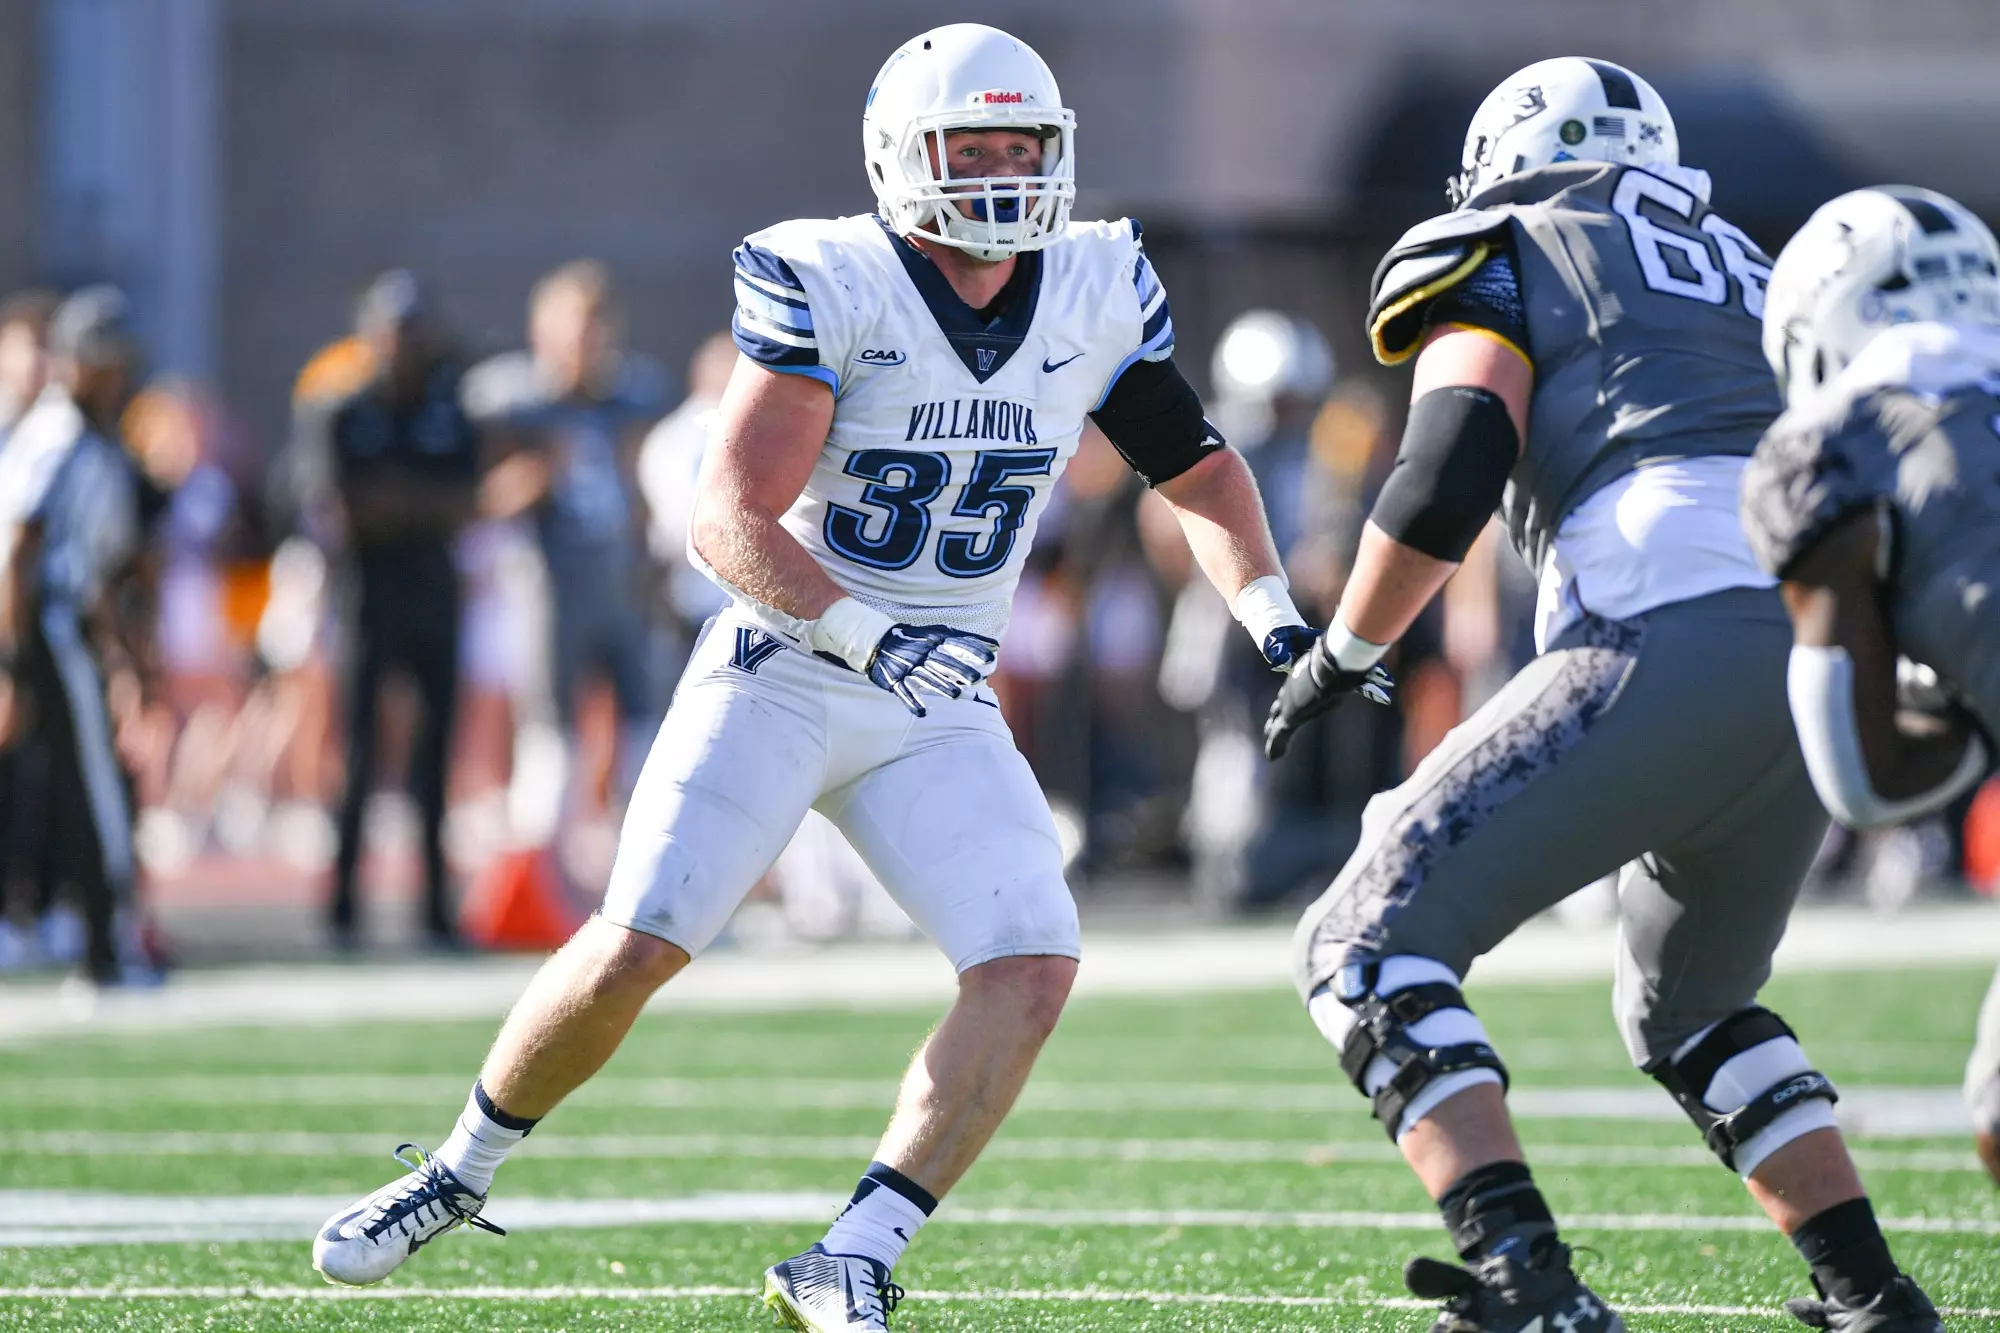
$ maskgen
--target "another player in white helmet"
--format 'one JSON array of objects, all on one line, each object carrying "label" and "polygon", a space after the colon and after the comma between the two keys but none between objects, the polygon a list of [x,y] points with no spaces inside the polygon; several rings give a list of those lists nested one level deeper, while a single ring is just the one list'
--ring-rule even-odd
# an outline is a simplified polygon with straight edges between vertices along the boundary
[{"label": "another player in white helmet", "polygon": [[1316,412],[1333,383],[1335,363],[1322,332],[1306,319],[1272,309],[1252,309],[1232,319],[1217,342],[1210,366],[1215,392],[1212,415],[1232,437],[1247,442],[1295,424],[1279,422],[1281,406],[1293,406],[1307,414]]},{"label": "another player in white helmet", "polygon": [[1455,208],[1464,208],[1475,195],[1502,180],[1553,165],[1579,161],[1647,168],[1668,167],[1672,175],[1699,178],[1705,197],[1707,175],[1681,166],[1677,130],[1664,100],[1646,80],[1610,62],[1574,57],[1558,57],[1527,66],[1499,84],[1477,108],[1463,144],[1460,173],[1447,182],[1447,196]]},{"label": "another player in white helmet", "polygon": [[[2000,731],[2000,484],[2000,249],[1986,224],[1949,197],[1912,187],[1886,186],[1846,193],[1820,208],[1785,248],[1774,268],[1764,314],[1764,349],[1791,406],[1759,446],[1745,478],[1744,524],[1762,561],[1779,578],[1796,631],[1787,687],[1812,780],[1829,809],[1845,823],[1862,828],[1918,818],[1945,808],[1990,769]],[[1983,1161],[2000,1181],[2000,978],[1995,979],[1965,1083]]]},{"label": "another player in white helmet", "polygon": [[1447,581],[1496,507],[1542,582],[1535,660],[1442,742],[1406,782],[1369,803],[1359,848],[1301,924],[1296,959],[1307,1008],[1442,1211],[1465,1266],[1418,1259],[1404,1273],[1412,1291],[1447,1302],[1439,1327],[1465,1333],[1609,1333],[1623,1324],[1579,1280],[1508,1117],[1504,1065],[1459,987],[1468,966],[1527,920],[1598,877],[1619,873],[1620,946],[1614,1012],[1632,1060],[1662,1085],[1809,1263],[1828,1300],[1808,1316],[1868,1308],[1885,1323],[1838,1323],[1841,1329],[1931,1333],[1936,1317],[1892,1262],[1834,1118],[1832,1084],[1812,1068],[1790,1027],[1756,1001],[1825,822],[1781,701],[1791,634],[1771,576],[1756,563],[1737,514],[1746,460],[1781,407],[1758,346],[1769,260],[1709,203],[1707,175],[1680,164],[1672,116],[1643,78],[1607,61],[1563,57],[1520,70],[1485,99],[1469,131],[1450,213],[1413,228],[1378,267],[1368,332],[1382,361],[1416,361],[1408,428],[1326,636],[1282,685],[1266,747],[1280,753],[1300,725],[1334,705]]},{"label": "another player in white helmet", "polygon": [[1131,221],[1072,223],[1074,122],[1045,63],[1023,42],[987,26],[954,23],[905,42],[876,75],[863,120],[865,165],[881,211],[871,216],[786,222],[751,236],[735,251],[737,361],[703,465],[689,546],[733,603],[705,628],[633,797],[602,911],[549,962],[505,1024],[450,1140],[408,1175],[329,1220],[314,1247],[321,1272],[346,1283],[379,1280],[428,1240],[477,1215],[502,1156],[612,1054],[649,995],[709,945],[812,807],[829,817],[960,973],[959,998],[910,1068],[891,1124],[846,1210],[820,1243],[766,1273],[765,1301],[795,1330],[882,1330],[900,1292],[889,1276],[904,1247],[979,1153],[1010,1107],[1066,1000],[1080,946],[1053,818],[986,685],[1036,524],[1085,429],[1100,429],[1180,516],[1197,559],[1274,668],[1288,667],[1315,637],[1291,606],[1249,469],[1205,420],[1199,400],[1173,363],[1173,328],[1165,293]]}]

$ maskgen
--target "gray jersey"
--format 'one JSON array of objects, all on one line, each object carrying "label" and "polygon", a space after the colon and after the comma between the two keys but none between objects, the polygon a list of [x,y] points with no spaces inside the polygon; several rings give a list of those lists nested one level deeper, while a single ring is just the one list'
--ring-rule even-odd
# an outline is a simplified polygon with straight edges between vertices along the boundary
[{"label": "gray jersey", "polygon": [[1560,522],[1596,489],[1648,463],[1711,455],[1748,456],[1781,405],[1759,345],[1763,293],[1771,263],[1745,234],[1711,210],[1671,167],[1649,171],[1597,163],[1569,163],[1512,176],[1475,197],[1468,207],[1414,227],[1386,256],[1376,274],[1368,326],[1378,359],[1392,365],[1416,353],[1431,304],[1497,253],[1512,253],[1518,275],[1529,358],[1537,370],[1527,438],[1501,509],[1517,549],[1538,568]]},{"label": "gray jersey", "polygon": [[1932,668],[1991,736],[2000,736],[2000,470],[2000,330],[1927,324],[1903,326],[1878,336],[1818,404],[1783,415],[1760,444],[1743,482],[1743,525],[1760,562],[1779,577],[1835,525],[1857,513],[1887,505],[1894,517],[1894,548],[1887,592],[1899,652]]}]

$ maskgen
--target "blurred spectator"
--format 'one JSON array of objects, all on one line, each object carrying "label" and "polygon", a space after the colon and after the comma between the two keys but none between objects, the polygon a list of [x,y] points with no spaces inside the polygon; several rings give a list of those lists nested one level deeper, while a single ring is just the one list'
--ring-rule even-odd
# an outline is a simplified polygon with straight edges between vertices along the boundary
[{"label": "blurred spectator", "polygon": [[687,398],[648,433],[640,451],[636,474],[649,514],[648,545],[655,562],[664,570],[663,595],[666,612],[688,638],[729,602],[726,594],[688,560],[687,540],[698,476],[716,414],[738,356],[731,333],[726,329],[711,334],[701,342],[689,365]]},{"label": "blurred spectator", "polygon": [[542,277],[529,297],[528,350],[496,356],[474,368],[465,384],[464,403],[485,434],[491,465],[481,489],[481,510],[492,519],[532,513],[548,573],[550,681],[556,715],[567,733],[576,734],[580,685],[588,678],[607,678],[615,693],[621,735],[614,740],[624,767],[621,793],[645,756],[658,710],[641,585],[643,516],[636,513],[631,479],[641,438],[664,410],[663,376],[652,362],[621,350],[622,320],[608,269],[588,260],[566,263]]},{"label": "blurred spectator", "polygon": [[129,328],[126,299],[113,287],[80,290],[56,309],[48,324],[50,382],[17,424],[0,459],[0,560],[0,651],[11,671],[0,707],[0,734],[10,746],[33,734],[47,757],[47,820],[60,871],[78,890],[86,930],[85,965],[90,979],[103,986],[152,979],[156,971],[139,942],[130,800],[118,753],[118,734],[137,718],[153,682],[147,635],[127,610],[148,600],[128,596],[137,575],[141,536],[139,478],[118,438],[119,421],[139,377],[139,351]]},{"label": "blurred spectator", "polygon": [[60,300],[53,292],[33,290],[14,294],[0,302],[0,444],[41,393],[48,376],[46,339],[49,322]]},{"label": "blurred spectator", "polygon": [[[1382,728],[1395,725],[1390,710],[1351,710],[1275,765],[1264,763],[1260,729],[1279,682],[1235,627],[1227,608],[1202,579],[1181,584],[1162,664],[1162,693],[1173,706],[1197,715],[1200,734],[1185,824],[1195,861],[1195,897],[1214,909],[1240,911],[1269,906],[1307,888],[1321,888],[1355,838],[1360,807],[1381,779]],[[1215,418],[1255,473],[1297,602],[1319,624],[1333,604],[1358,538],[1362,480],[1379,443],[1380,415],[1362,406],[1340,419],[1347,433],[1331,442],[1320,431],[1335,370],[1325,337],[1303,317],[1254,309],[1229,324],[1214,354]]]},{"label": "blurred spectator", "polygon": [[461,602],[452,544],[472,513],[478,480],[478,441],[460,405],[458,375],[446,359],[442,334],[424,288],[408,270],[382,274],[360,298],[355,329],[372,356],[373,377],[325,414],[326,444],[314,452],[330,461],[345,547],[357,579],[351,650],[347,667],[347,762],[330,920],[335,945],[352,948],[359,938],[355,880],[361,850],[363,814],[375,771],[378,702],[386,673],[399,667],[415,678],[425,716],[410,761],[409,784],[419,806],[426,889],[425,933],[435,948],[456,944],[442,840],[446,772],[455,710]]},{"label": "blurred spectator", "polygon": [[171,496],[149,534],[159,562],[157,636],[163,691],[155,748],[140,774],[140,859],[149,869],[171,871],[186,866],[214,831],[223,850],[240,855],[259,850],[264,840],[269,806],[268,708],[250,707],[265,686],[254,670],[256,633],[270,596],[268,542],[254,498],[260,491],[258,460],[218,399],[201,385],[173,379],[152,384],[136,398],[124,416],[124,435],[147,478]]},{"label": "blurred spectator", "polygon": [[[0,747],[0,969],[30,962],[41,949],[16,930],[16,923],[45,922],[55,891],[52,851],[41,814],[46,799],[45,758],[25,737],[20,744]],[[0,300],[0,452],[4,450],[13,427],[45,388],[48,371],[46,345],[47,324],[60,299],[52,292],[30,290]],[[17,909],[13,905],[16,874],[33,881],[33,896]]]},{"label": "blurred spectator", "polygon": [[1177,802],[1167,778],[1172,740],[1155,685],[1162,619],[1159,586],[1145,559],[1138,516],[1144,486],[1095,426],[1088,426],[1044,513],[1015,601],[1014,618],[995,688],[1019,743],[1051,799],[1060,832],[1092,870],[1154,868],[1178,856]]}]

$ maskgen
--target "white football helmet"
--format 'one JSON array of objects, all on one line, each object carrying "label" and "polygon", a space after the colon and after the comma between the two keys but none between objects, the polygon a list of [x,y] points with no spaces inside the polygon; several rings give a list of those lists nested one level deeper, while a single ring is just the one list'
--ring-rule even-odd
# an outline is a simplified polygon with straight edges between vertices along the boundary
[{"label": "white football helmet", "polygon": [[1239,449],[1253,450],[1269,440],[1276,425],[1280,398],[1320,399],[1331,389],[1336,362],[1324,337],[1312,323],[1300,317],[1268,309],[1253,309],[1233,318],[1216,345],[1210,369],[1216,394],[1210,404],[1210,418]]},{"label": "white football helmet", "polygon": [[1273,310],[1259,309],[1244,312],[1229,323],[1216,347],[1211,374],[1218,394],[1229,398],[1268,399],[1284,394],[1313,398],[1323,396],[1332,386],[1335,365],[1332,353],[1321,331],[1305,319]]},{"label": "white football helmet", "polygon": [[1535,63],[1508,77],[1486,97],[1472,119],[1463,148],[1461,173],[1446,186],[1453,208],[1462,207],[1473,194],[1505,177],[1568,160],[1593,161],[1644,167],[1679,164],[1679,146],[1674,122],[1661,96],[1643,79],[1615,63],[1580,57],[1561,57]]},{"label": "white football helmet", "polygon": [[[1064,107],[1051,70],[1029,46],[996,28],[968,23],[942,26],[911,39],[889,57],[870,90],[863,120],[864,160],[882,215],[899,235],[917,232],[991,262],[1047,245],[1065,229],[1074,197],[1074,113]],[[942,179],[945,134],[954,130],[1025,129],[1045,140],[1041,175]],[[958,205],[970,204],[970,217]]]},{"label": "white football helmet", "polygon": [[1985,223],[1948,196],[1915,187],[1883,186],[1849,192],[1821,206],[1786,245],[1774,265],[1765,298],[1762,339],[1765,355],[1790,406],[1805,403],[1842,371],[1879,332],[1892,325],[1928,321],[2000,323],[2000,248]]}]

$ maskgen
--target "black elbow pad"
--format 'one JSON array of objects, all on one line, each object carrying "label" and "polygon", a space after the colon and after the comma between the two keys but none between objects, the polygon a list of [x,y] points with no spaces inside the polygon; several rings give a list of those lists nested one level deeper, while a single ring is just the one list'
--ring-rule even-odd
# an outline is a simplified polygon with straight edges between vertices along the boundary
[{"label": "black elbow pad", "polygon": [[1396,461],[1370,516],[1375,525],[1400,542],[1440,560],[1460,563],[1499,504],[1521,448],[1517,430],[1502,399],[1482,387],[1452,386],[1428,392],[1412,406]]}]

